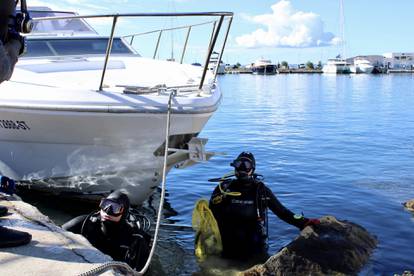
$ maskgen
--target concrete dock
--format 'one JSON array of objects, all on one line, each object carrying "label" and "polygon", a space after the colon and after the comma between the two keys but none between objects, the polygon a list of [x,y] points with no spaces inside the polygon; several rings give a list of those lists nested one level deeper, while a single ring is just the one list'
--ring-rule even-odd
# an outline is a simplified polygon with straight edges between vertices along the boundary
[{"label": "concrete dock", "polygon": [[[112,258],[102,253],[90,245],[88,241],[80,235],[76,235],[68,232],[55,225],[50,219],[39,212],[38,209],[24,202],[17,195],[11,196],[0,193],[0,205],[5,206],[9,209],[9,215],[0,218],[0,225],[5,227],[30,233],[32,236],[32,241],[27,245],[17,247],[5,248],[0,248],[0,275],[79,275],[112,260]],[[121,275],[112,270],[102,275]]]}]

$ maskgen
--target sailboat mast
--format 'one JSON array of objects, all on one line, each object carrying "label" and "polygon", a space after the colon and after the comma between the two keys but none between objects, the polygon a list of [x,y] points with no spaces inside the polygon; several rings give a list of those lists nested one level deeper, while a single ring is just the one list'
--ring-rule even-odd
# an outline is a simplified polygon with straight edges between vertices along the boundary
[{"label": "sailboat mast", "polygon": [[345,22],[344,9],[343,0],[340,0],[340,26],[341,44],[342,47],[341,52],[342,50],[341,57],[342,59],[346,59],[345,46]]}]

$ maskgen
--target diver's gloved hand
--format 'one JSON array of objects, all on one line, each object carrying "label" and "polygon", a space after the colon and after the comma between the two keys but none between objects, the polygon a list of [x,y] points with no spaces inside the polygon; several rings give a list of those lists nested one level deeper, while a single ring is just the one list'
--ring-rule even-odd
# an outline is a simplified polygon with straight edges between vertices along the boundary
[{"label": "diver's gloved hand", "polygon": [[9,177],[4,176],[0,176],[0,192],[3,192],[12,195],[15,191],[15,182],[14,180],[9,178]]},{"label": "diver's gloved hand", "polygon": [[305,221],[303,229],[304,228],[307,226],[313,226],[318,225],[320,224],[320,220],[315,218],[312,219],[306,218]]}]

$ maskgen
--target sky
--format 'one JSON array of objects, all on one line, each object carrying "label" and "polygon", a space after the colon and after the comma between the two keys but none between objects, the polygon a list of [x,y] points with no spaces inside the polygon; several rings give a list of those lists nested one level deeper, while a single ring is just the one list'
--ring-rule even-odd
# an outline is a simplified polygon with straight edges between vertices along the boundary
[{"label": "sky", "polygon": [[[276,62],[287,61],[294,64],[312,62],[325,61],[340,54],[346,57],[371,54],[382,54],[388,52],[414,52],[414,31],[411,27],[414,0],[343,0],[343,17],[340,16],[340,0],[178,0],[26,0],[29,6],[49,6],[56,9],[75,11],[80,14],[150,12],[186,12],[229,11],[234,12],[234,18],[223,58],[226,63],[233,63],[249,64],[260,58],[266,58]],[[137,32],[154,28],[187,24],[188,22],[170,20],[156,23],[150,20],[145,23],[136,23],[122,22],[119,27],[126,31]],[[206,44],[205,40],[200,39],[201,42],[189,46],[188,54],[192,61],[201,61],[203,57],[201,50]],[[183,32],[168,36],[172,43],[167,42],[169,50],[177,55],[183,44]],[[194,35],[199,38],[202,34],[208,38],[210,31],[207,27],[201,27],[200,34]],[[141,51],[151,53],[154,43],[142,41],[148,48]],[[343,21],[343,36],[341,30],[341,17]]]}]

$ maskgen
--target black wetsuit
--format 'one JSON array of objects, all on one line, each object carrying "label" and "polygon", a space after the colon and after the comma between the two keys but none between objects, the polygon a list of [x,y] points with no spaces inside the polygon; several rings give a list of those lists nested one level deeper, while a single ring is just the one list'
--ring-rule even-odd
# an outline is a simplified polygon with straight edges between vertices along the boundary
[{"label": "black wetsuit", "polygon": [[123,219],[119,223],[109,222],[102,222],[100,218],[99,212],[88,215],[79,216],[64,224],[62,228],[68,231],[85,236],[91,244],[102,252],[111,256],[114,260],[126,262],[133,268],[139,271],[144,265],[148,257],[149,251],[150,236],[139,228],[136,224]]},{"label": "black wetsuit", "polygon": [[[217,186],[212,195],[210,201],[210,207],[217,221],[221,234],[223,246],[223,257],[242,259],[249,258],[253,256],[263,255],[267,255],[267,207],[281,219],[290,224],[302,229],[307,219],[303,218],[295,219],[294,214],[280,203],[271,190],[258,180],[253,179],[246,181],[232,179],[221,183],[221,187],[225,192],[220,191],[220,187]],[[235,193],[240,193],[240,195],[231,195],[227,192]]]}]

